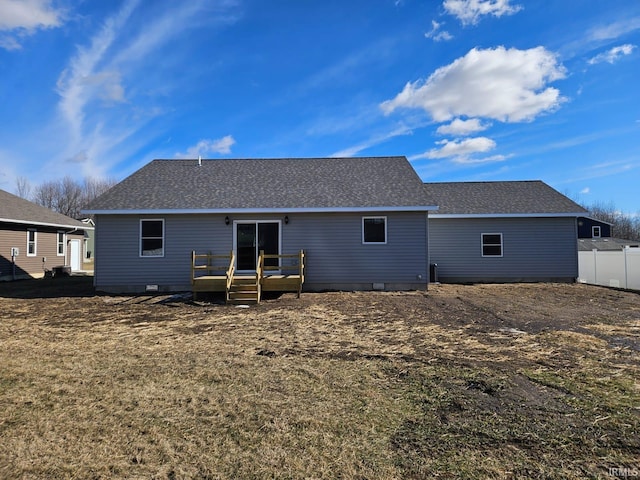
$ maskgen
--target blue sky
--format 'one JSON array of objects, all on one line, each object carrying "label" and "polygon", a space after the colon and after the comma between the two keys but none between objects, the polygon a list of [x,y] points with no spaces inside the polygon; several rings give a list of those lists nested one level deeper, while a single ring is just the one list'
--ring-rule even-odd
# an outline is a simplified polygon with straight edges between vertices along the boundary
[{"label": "blue sky", "polygon": [[640,211],[640,0],[545,0],[188,0],[0,0],[0,188],[15,192],[16,177],[26,177],[35,183],[68,175],[80,179],[85,176],[123,178],[154,158],[219,158],[406,155],[425,181],[476,181],[540,179],[586,203],[610,202],[628,214]]}]

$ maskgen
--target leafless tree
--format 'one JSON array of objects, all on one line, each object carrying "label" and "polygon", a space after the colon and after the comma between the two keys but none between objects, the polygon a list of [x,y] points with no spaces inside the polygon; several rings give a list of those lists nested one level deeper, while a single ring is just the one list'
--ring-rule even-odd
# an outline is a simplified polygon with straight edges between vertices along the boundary
[{"label": "leafless tree", "polygon": [[22,198],[26,199],[30,199],[31,187],[30,183],[26,177],[20,176],[16,178],[16,195]]},{"label": "leafless tree", "polygon": [[62,179],[54,181],[48,181],[36,186],[33,195],[33,201],[38,204],[73,218],[80,218],[82,209],[86,207],[89,203],[117,183],[114,179],[108,179],[104,180],[91,178],[85,178],[83,182],[79,182],[68,176]]}]

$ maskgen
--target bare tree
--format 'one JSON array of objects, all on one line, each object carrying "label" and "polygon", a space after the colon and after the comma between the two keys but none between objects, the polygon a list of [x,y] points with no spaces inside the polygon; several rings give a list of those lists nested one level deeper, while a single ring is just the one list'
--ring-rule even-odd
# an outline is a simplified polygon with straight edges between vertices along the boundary
[{"label": "bare tree", "polygon": [[108,179],[104,180],[87,177],[82,183],[68,176],[56,181],[47,181],[35,187],[34,190],[33,201],[38,204],[73,218],[79,218],[81,215],[81,210],[86,207],[89,203],[117,183],[114,179]]},{"label": "bare tree", "polygon": [[22,198],[26,199],[30,198],[31,191],[31,187],[30,183],[26,177],[20,176],[16,178],[16,195]]}]

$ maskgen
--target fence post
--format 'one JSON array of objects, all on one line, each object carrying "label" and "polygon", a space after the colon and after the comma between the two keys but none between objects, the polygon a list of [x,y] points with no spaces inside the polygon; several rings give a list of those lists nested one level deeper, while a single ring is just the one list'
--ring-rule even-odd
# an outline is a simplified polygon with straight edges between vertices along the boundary
[{"label": "fence post", "polygon": [[594,284],[598,285],[597,266],[597,249],[593,249],[592,252],[593,250],[594,269]]},{"label": "fence post", "polygon": [[625,282],[624,289],[628,288],[628,271],[627,258],[628,246],[624,246],[623,250],[624,254],[623,256],[624,264],[624,274]]}]

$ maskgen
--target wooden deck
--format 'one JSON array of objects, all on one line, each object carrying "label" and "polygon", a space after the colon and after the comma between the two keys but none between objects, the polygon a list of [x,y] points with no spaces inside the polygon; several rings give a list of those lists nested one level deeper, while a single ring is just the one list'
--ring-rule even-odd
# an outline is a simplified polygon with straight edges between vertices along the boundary
[{"label": "wooden deck", "polygon": [[296,254],[268,255],[261,251],[259,255],[255,274],[235,274],[235,254],[232,250],[229,255],[198,254],[192,251],[191,278],[192,290],[196,299],[198,292],[225,292],[226,301],[232,303],[257,303],[261,300],[262,291],[281,292],[296,292],[299,298],[304,280],[304,250]]}]

